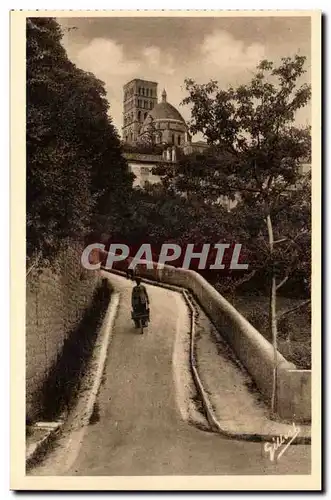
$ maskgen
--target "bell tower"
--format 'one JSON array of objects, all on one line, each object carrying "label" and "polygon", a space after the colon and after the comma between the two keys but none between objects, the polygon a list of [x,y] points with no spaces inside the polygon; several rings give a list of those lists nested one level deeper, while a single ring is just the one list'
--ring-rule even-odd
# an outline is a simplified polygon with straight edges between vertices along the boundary
[{"label": "bell tower", "polygon": [[134,144],[137,141],[141,127],[148,114],[154,107],[157,103],[157,83],[140,79],[134,79],[127,83],[123,87],[123,125],[122,130],[124,143]]}]

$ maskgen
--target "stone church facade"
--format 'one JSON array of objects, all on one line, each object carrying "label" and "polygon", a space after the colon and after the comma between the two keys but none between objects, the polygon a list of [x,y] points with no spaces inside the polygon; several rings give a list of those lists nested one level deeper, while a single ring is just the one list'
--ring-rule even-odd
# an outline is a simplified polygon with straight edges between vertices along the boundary
[{"label": "stone church facade", "polygon": [[[136,152],[125,153],[130,167],[136,178],[135,185],[143,186],[148,182],[154,183],[159,181],[159,178],[151,173],[153,167],[162,162],[171,165],[177,161],[177,152],[179,148],[185,155],[197,151],[202,152],[207,146],[203,141],[192,143],[186,122],[179,112],[167,99],[167,94],[164,89],[159,103],[158,96],[157,82],[139,79],[134,79],[124,85],[123,90],[123,124],[122,133],[124,145],[131,145],[136,148]],[[162,153],[144,155],[138,148],[143,145],[156,146]]]}]

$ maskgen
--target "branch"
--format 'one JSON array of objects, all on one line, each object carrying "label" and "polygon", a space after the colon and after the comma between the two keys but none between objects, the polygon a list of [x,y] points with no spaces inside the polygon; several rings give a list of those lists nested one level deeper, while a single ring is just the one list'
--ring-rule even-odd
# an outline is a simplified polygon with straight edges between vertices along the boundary
[{"label": "branch", "polygon": [[288,238],[286,237],[275,241],[274,240],[274,244],[276,244],[281,243],[288,240]]},{"label": "branch", "polygon": [[273,175],[270,175],[270,176],[267,183],[267,192],[269,192],[273,179]]},{"label": "branch", "polygon": [[39,252],[34,263],[31,265],[26,274],[26,278],[29,275],[32,270],[38,263],[40,259],[42,253],[40,250]]},{"label": "branch", "polygon": [[272,223],[271,220],[270,213],[267,214],[266,220],[268,232],[269,244],[270,248],[270,252],[272,255],[273,251],[274,239]]},{"label": "branch", "polygon": [[289,279],[289,275],[288,275],[276,286],[276,290],[277,290],[283,286],[287,281]]},{"label": "branch", "polygon": [[245,276],[240,280],[237,282],[233,282],[232,278],[230,276],[230,282],[226,285],[225,283],[225,289],[229,291],[231,294],[231,292],[235,292],[239,286],[240,287],[243,284],[251,280],[255,274],[256,274],[257,270],[253,270],[252,272]]},{"label": "branch", "polygon": [[259,179],[257,173],[256,160],[254,160],[254,177],[257,183],[257,184],[259,187],[261,193],[262,195],[263,189],[263,184]]},{"label": "branch", "polygon": [[228,191],[238,192],[243,191],[251,192],[255,193],[262,194],[262,193],[263,192],[258,189],[251,188],[237,187],[232,187],[234,188],[228,187],[227,190]]},{"label": "branch", "polygon": [[277,316],[277,320],[278,320],[282,317],[286,315],[290,314],[300,309],[304,306],[310,303],[311,301],[311,299],[309,299],[305,301],[294,307],[289,309],[282,313]]},{"label": "branch", "polygon": [[292,239],[289,238],[290,243],[287,247],[284,252],[287,253],[291,246],[291,244],[295,244],[295,245],[299,246],[296,242],[296,241],[300,236],[308,233],[308,230],[304,230],[300,232]]},{"label": "branch", "polygon": [[253,270],[252,272],[242,278],[242,279],[235,283],[235,286],[236,288],[247,282],[251,279],[252,279],[255,274],[256,274],[256,270]]}]

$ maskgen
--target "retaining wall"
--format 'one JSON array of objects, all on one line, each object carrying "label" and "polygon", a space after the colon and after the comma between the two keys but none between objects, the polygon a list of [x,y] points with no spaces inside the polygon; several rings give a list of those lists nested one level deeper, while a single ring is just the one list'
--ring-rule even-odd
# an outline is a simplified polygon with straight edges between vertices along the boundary
[{"label": "retaining wall", "polygon": [[35,420],[42,410],[41,405],[41,392],[45,381],[51,369],[56,362],[63,348],[64,343],[70,333],[80,321],[84,313],[91,303],[94,292],[99,281],[99,275],[83,269],[80,260],[82,248],[72,244],[58,256],[57,263],[58,272],[48,269],[33,269],[27,277],[26,284],[26,416],[29,421]]},{"label": "retaining wall", "polygon": [[278,382],[278,397],[280,412],[282,418],[298,422],[309,423],[311,420],[311,370],[284,370],[279,373]]}]

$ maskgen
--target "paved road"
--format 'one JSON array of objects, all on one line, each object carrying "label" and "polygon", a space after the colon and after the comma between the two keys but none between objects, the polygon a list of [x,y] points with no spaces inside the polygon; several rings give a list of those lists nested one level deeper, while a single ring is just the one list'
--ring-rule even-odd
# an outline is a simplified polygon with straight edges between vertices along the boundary
[{"label": "paved road", "polygon": [[174,292],[151,286],[147,286],[151,299],[151,324],[146,335],[139,335],[133,327],[130,317],[130,298],[132,283],[114,275],[112,280],[121,292],[120,304],[107,361],[104,381],[101,387],[97,401],[99,420],[87,428],[77,457],[67,474],[88,476],[107,475],[199,475],[236,474],[310,474],[310,446],[292,445],[284,454],[278,464],[270,462],[263,449],[263,444],[246,442],[226,439],[216,434],[200,430],[184,422],[178,409],[174,392],[174,379],[172,362],[174,341],[176,333],[178,301]]}]

